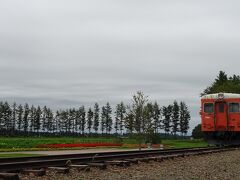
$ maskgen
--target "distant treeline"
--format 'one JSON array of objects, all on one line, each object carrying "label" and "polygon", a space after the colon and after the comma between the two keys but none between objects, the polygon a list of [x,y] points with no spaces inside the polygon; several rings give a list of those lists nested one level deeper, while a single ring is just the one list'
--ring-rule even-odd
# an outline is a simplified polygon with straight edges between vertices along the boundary
[{"label": "distant treeline", "polygon": [[[75,135],[104,134],[102,135],[117,134],[122,135],[125,133],[134,134],[134,123],[133,116],[127,113],[128,107],[122,102],[116,105],[114,112],[109,103],[101,107],[96,102],[93,107],[88,108],[82,107],[63,110],[58,110],[55,112],[51,109],[45,106],[41,108],[40,106],[30,106],[26,103],[25,105],[18,104],[9,105],[9,102],[0,102],[0,134],[9,136],[20,135],[28,136],[29,135]],[[171,134],[175,135],[177,134],[186,135],[188,131],[189,127],[190,114],[187,105],[183,102],[174,101],[171,105],[160,107],[157,102],[153,103],[148,103],[147,106],[144,118],[148,120],[147,122],[151,122],[150,126],[153,130],[154,133],[164,133],[167,135]]]},{"label": "distant treeline", "polygon": [[218,75],[214,81],[210,86],[205,89],[201,95],[204,95],[209,94],[222,92],[229,93],[236,93],[240,94],[240,76],[238,75],[228,76],[224,71],[220,71]]}]

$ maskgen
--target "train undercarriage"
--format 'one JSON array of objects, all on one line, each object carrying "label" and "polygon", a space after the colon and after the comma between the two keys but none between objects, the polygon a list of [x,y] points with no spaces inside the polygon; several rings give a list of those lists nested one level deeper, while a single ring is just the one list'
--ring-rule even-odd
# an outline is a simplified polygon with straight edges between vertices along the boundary
[{"label": "train undercarriage", "polygon": [[223,146],[228,145],[240,145],[240,132],[220,131],[222,132],[204,132],[204,139],[211,145]]}]

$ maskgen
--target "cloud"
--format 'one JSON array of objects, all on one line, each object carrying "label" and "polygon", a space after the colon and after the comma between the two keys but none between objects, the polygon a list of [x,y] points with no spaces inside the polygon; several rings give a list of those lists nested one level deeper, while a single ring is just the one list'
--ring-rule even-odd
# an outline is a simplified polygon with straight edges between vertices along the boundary
[{"label": "cloud", "polygon": [[103,104],[109,101],[114,104],[122,100],[126,102],[130,101],[132,94],[140,89],[162,105],[170,103],[175,99],[186,101],[190,106],[193,119],[191,128],[201,121],[198,115],[199,103],[199,95],[205,87],[209,85],[221,69],[230,74],[239,73],[240,42],[240,27],[239,22],[240,14],[238,9],[240,2],[235,0],[228,1],[206,0],[196,2],[188,0],[181,1],[133,0],[128,1],[104,0],[75,1],[55,0],[50,2],[46,0],[39,1],[35,0],[11,0],[0,2],[0,85],[1,100],[17,101],[50,106],[54,108],[62,108],[83,105],[90,105],[97,101]]}]

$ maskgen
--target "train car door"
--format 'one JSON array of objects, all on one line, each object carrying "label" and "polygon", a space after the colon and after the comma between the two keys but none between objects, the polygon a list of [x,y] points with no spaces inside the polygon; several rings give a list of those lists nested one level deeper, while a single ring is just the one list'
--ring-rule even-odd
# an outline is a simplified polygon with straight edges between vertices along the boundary
[{"label": "train car door", "polygon": [[225,102],[216,102],[215,105],[215,127],[217,131],[225,131],[227,130],[228,122],[227,115],[228,117],[227,110],[227,103]]}]

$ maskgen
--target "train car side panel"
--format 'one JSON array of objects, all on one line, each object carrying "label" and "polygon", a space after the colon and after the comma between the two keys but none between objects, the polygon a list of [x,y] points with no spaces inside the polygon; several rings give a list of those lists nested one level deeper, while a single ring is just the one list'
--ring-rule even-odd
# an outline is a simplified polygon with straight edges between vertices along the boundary
[{"label": "train car side panel", "polygon": [[202,100],[201,116],[202,120],[202,131],[210,132],[215,130],[214,113],[214,100]]},{"label": "train car side panel", "polygon": [[228,112],[227,103],[223,101],[219,102],[215,102],[215,109],[214,107],[215,113],[215,131],[227,131],[228,129]]},{"label": "train car side panel", "polygon": [[229,122],[228,124],[229,128],[228,126],[229,129],[227,130],[235,132],[240,132],[240,99],[229,99],[228,101],[229,111],[229,116],[228,118]]}]

